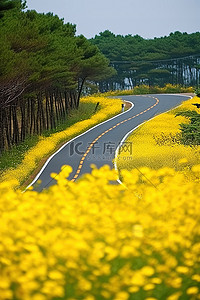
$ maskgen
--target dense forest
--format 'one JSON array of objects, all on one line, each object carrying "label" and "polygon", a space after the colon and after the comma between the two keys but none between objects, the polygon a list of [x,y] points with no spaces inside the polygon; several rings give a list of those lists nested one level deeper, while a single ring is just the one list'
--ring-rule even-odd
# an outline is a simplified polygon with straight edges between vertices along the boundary
[{"label": "dense forest", "polygon": [[129,35],[124,36],[120,35],[117,35],[107,30],[94,37],[91,42],[98,47],[105,56],[111,61],[111,65],[117,70],[117,75],[102,83],[97,83],[99,86],[101,91],[132,88],[140,84],[157,85],[162,86],[167,83],[175,84],[179,84],[187,86],[199,86],[200,70],[200,32],[190,34],[178,32],[172,33],[168,36],[151,39],[144,39],[138,35],[133,36]]},{"label": "dense forest", "polygon": [[79,105],[80,97],[84,84],[86,80],[99,80],[107,78],[115,73],[114,69],[109,66],[109,61],[100,51],[97,46],[94,45],[83,36],[76,36],[76,26],[69,23],[65,24],[64,21],[51,13],[45,14],[40,14],[35,11],[27,11],[25,2],[14,0],[15,1],[0,0],[0,150],[9,148],[13,145],[17,144],[22,141],[28,136],[35,134],[40,134],[45,130],[52,129],[56,127],[58,123],[65,119],[71,109],[77,109]]}]

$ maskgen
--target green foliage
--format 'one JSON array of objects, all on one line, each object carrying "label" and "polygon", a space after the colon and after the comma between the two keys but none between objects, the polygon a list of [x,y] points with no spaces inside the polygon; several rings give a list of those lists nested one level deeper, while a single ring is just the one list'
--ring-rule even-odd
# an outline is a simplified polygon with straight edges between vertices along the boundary
[{"label": "green foliage", "polygon": [[64,24],[64,21],[51,13],[45,14],[39,14],[35,11],[16,11],[6,13],[1,23],[0,40],[0,56],[4,58],[1,62],[0,71],[2,76],[1,81],[7,74],[11,78],[21,73],[26,74],[26,82],[36,83],[38,89],[38,84],[56,86],[67,88],[77,88],[78,77],[85,80],[93,80],[113,75],[113,70],[109,65],[109,60],[105,58],[98,48],[82,36],[75,37],[76,26],[69,23]]},{"label": "green foliage", "polygon": [[20,0],[0,0],[0,18],[2,18],[3,17],[5,12],[10,10],[21,6],[22,4]]},{"label": "green foliage", "polygon": [[177,116],[181,115],[189,119],[190,121],[190,123],[186,124],[184,123],[180,124],[181,132],[181,142],[186,145],[190,145],[192,146],[196,145],[200,145],[200,114],[195,111],[183,111],[178,113],[177,112]]},{"label": "green foliage", "polygon": [[35,135],[35,136],[28,137],[21,143],[17,145],[15,145],[10,149],[1,153],[0,160],[0,174],[4,171],[10,168],[14,168],[19,164],[21,163],[23,159],[26,152],[34,146],[36,145],[39,139],[39,136]]},{"label": "green foliage", "polygon": [[82,36],[76,37],[76,26],[69,23],[65,24],[63,20],[51,13],[41,14],[33,10],[24,11],[25,3],[21,1],[0,1],[0,5],[2,4],[4,15],[0,20],[0,54],[2,59],[0,61],[0,150],[9,148],[14,145],[22,141],[30,134],[40,134],[46,130],[55,128],[69,113],[73,109],[79,107],[79,103],[84,84],[88,81],[102,80],[114,74],[114,69],[109,66],[109,60],[102,54],[98,48]]},{"label": "green foliage", "polygon": [[126,61],[157,60],[167,59],[189,55],[197,53],[198,55],[200,52],[200,32],[190,34],[178,32],[172,33],[168,36],[166,36],[159,38],[149,39],[147,40],[137,35],[134,36],[130,35],[123,36],[121,35],[116,35],[111,32],[107,30],[106,31],[95,36],[96,37],[90,40],[100,48],[100,49],[109,59],[114,60]]},{"label": "green foliage", "polygon": [[196,87],[195,94],[198,96],[196,97],[200,97],[200,87],[198,87],[197,89]]},{"label": "green foliage", "polygon": [[157,85],[162,86],[167,83],[175,84],[190,85],[194,86],[198,85],[199,69],[198,57],[200,57],[200,32],[190,34],[178,32],[172,33],[168,36],[151,39],[144,39],[137,35],[133,36],[129,35],[124,36],[120,35],[116,35],[107,30],[91,39],[92,43],[98,46],[101,51],[111,62],[117,71],[117,75],[107,82],[101,89],[102,92],[111,89],[124,89],[127,87],[132,87],[142,84],[147,84],[151,86]]},{"label": "green foliage", "polygon": [[[85,37],[81,35],[77,39],[77,45],[79,49],[80,49],[82,53],[80,69],[81,74],[80,76],[82,79],[86,78],[90,80],[99,80],[107,78],[115,74],[115,72],[113,68],[109,67],[109,61],[100,51],[96,45],[91,44]],[[104,67],[107,66],[106,68]]]}]

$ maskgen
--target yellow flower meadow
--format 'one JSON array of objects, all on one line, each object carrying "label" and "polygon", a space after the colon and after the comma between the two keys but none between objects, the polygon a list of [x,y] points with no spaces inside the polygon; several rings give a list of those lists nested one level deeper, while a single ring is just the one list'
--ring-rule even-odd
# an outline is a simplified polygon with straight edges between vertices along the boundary
[{"label": "yellow flower meadow", "polygon": [[[184,176],[172,169],[167,168],[161,169],[157,172],[145,168],[146,173],[154,184],[154,187],[149,181],[142,185],[140,173],[124,171],[124,175],[128,188],[118,185],[112,185],[108,182],[117,178],[116,173],[105,166],[99,170],[95,169],[76,183],[65,180],[72,168],[63,166],[61,173],[57,177],[57,185],[51,187],[48,191],[41,193],[30,191],[23,193],[11,189],[10,182],[0,183],[0,215],[1,219],[0,234],[0,300],[52,300],[56,299],[79,300],[155,300],[200,299],[199,283],[200,279],[200,223],[200,192],[199,185],[195,182],[185,182]],[[192,167],[193,176],[200,177],[200,165]]]},{"label": "yellow flower meadow", "polygon": [[173,85],[169,83],[163,87],[155,86],[151,86],[143,84],[143,85],[136,86],[132,89],[126,90],[121,90],[109,91],[105,93],[101,94],[102,93],[97,93],[96,95],[112,96],[129,95],[151,94],[170,93],[194,93],[194,88],[192,87],[186,87],[186,88],[180,85]]},{"label": "yellow flower meadow", "polygon": [[107,98],[103,97],[85,97],[81,99],[82,102],[91,103],[100,103],[100,110],[89,119],[81,121],[75,124],[63,131],[53,134],[49,137],[41,137],[37,145],[30,149],[26,154],[21,164],[14,169],[7,170],[1,177],[1,181],[12,181],[13,187],[18,188],[24,180],[29,174],[35,170],[38,164],[43,158],[47,158],[55,149],[61,142],[70,140],[73,137],[83,132],[97,124],[109,118],[114,115],[118,114],[121,110],[121,105],[122,101],[119,99],[111,99]]},{"label": "yellow flower meadow", "polygon": [[200,164],[200,146],[193,146],[180,144],[179,138],[180,132],[180,123],[186,123],[190,121],[182,116],[175,116],[179,111],[188,110],[200,111],[197,107],[192,105],[192,103],[200,103],[200,98],[194,96],[194,98],[184,102],[181,106],[169,112],[162,114],[143,124],[128,137],[127,141],[132,143],[132,153],[129,152],[122,149],[116,160],[118,167],[122,175],[121,170],[125,169],[132,170],[144,166],[152,168],[156,170],[160,168],[167,167],[175,168],[178,171],[183,172],[188,179],[191,179],[191,175],[190,170],[194,164]]}]

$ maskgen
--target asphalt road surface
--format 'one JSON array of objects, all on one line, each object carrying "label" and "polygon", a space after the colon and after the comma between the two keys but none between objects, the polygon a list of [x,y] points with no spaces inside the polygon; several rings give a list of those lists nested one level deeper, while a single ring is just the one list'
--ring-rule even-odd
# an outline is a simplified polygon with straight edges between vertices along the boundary
[{"label": "asphalt road surface", "polygon": [[[31,184],[34,188],[34,190],[41,191],[48,188],[50,186],[56,184],[56,181],[49,176],[53,172],[58,173],[63,165],[68,165],[72,166],[73,170],[72,174],[70,175],[68,179],[74,181],[78,179],[81,175],[91,172],[90,164],[95,164],[99,168],[106,164],[113,168],[113,160],[115,156],[115,152],[120,143],[125,135],[130,131],[147,120],[148,120],[161,113],[169,110],[181,104],[181,103],[189,98],[189,96],[177,95],[167,95],[162,94],[158,95],[126,96],[119,97],[134,104],[129,110],[101,124],[94,127],[83,134],[68,142],[52,156],[48,160]],[[125,147],[126,151],[132,151],[131,147],[128,143],[124,142],[121,147]],[[37,183],[38,180],[42,180],[40,184]]]}]

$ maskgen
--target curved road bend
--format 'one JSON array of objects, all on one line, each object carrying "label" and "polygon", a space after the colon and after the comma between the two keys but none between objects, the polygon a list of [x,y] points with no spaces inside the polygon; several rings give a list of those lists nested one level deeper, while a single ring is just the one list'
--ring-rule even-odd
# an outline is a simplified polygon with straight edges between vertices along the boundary
[{"label": "curved road bend", "polygon": [[[56,181],[49,176],[53,172],[58,173],[63,165],[68,165],[72,166],[73,170],[68,179],[74,181],[82,175],[91,172],[90,164],[94,164],[99,168],[107,163],[113,169],[113,164],[112,162],[114,158],[116,149],[125,135],[130,131],[145,121],[151,119],[156,115],[169,110],[180,104],[189,98],[188,96],[178,95],[167,95],[162,94],[158,95],[126,96],[119,97],[125,100],[132,102],[135,105],[124,114],[120,114],[116,117],[90,130],[84,134],[67,143],[61,150],[56,153],[42,169],[31,184],[34,188],[34,190],[41,191],[56,183]],[[126,147],[126,151],[132,151],[132,146],[125,142],[122,147]],[[37,184],[37,180],[41,180],[41,184]]]}]

